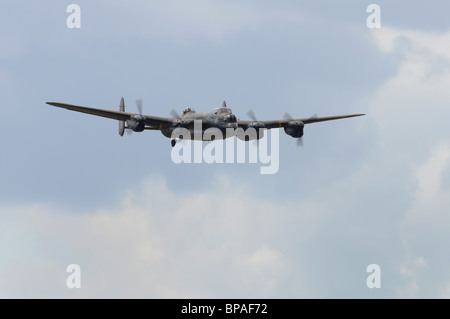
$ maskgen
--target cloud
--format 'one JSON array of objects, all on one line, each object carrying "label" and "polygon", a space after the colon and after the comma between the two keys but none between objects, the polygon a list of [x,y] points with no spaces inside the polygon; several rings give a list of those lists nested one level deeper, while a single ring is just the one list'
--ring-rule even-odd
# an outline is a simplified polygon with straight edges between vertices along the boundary
[{"label": "cloud", "polygon": [[450,265],[450,259],[441,253],[450,239],[446,226],[450,221],[448,212],[450,193],[444,186],[444,177],[448,175],[450,152],[449,132],[447,123],[450,113],[448,106],[450,81],[450,48],[449,44],[450,33],[436,33],[385,28],[373,34],[382,53],[400,56],[400,62],[397,74],[378,89],[370,104],[368,113],[376,122],[379,145],[375,157],[383,163],[383,171],[390,176],[391,182],[385,185],[391,192],[392,196],[404,196],[404,204],[400,206],[403,217],[399,225],[399,234],[402,245],[403,260],[398,268],[403,280],[397,292],[400,297],[438,297],[445,288],[445,283],[450,280],[447,270]]},{"label": "cloud", "polygon": [[417,31],[395,28],[382,28],[373,33],[374,38],[377,43],[380,50],[386,53],[402,49],[401,45],[406,44],[405,40],[409,42],[413,47],[416,52],[411,52],[413,55],[417,53],[417,50],[421,51],[426,50],[435,54],[444,56],[450,59],[450,46],[449,42],[450,38],[450,31],[444,33],[440,32],[433,32]]},{"label": "cloud", "polygon": [[249,272],[255,278],[257,282],[262,283],[261,296],[269,296],[278,283],[279,285],[278,279],[286,269],[286,265],[284,265],[282,254],[278,251],[270,248],[266,243],[250,255],[247,255],[240,258],[239,263],[249,268]]},{"label": "cloud", "polygon": [[423,204],[433,201],[438,197],[448,198],[446,193],[441,188],[441,180],[448,165],[450,156],[450,146],[444,143],[437,146],[432,152],[427,162],[416,168],[416,176],[418,183],[418,190],[416,194],[416,199],[418,203]]},{"label": "cloud", "polygon": [[399,298],[418,298],[419,288],[417,278],[421,270],[427,266],[427,264],[423,257],[417,257],[411,261],[406,263],[401,267],[400,271],[400,275],[404,276],[407,282],[408,283],[397,291]]},{"label": "cloud", "polygon": [[[151,179],[144,183],[141,189],[127,194],[116,209],[80,213],[43,205],[19,207],[3,207],[3,229],[14,229],[13,236],[11,232],[1,232],[1,242],[16,243],[2,247],[3,262],[0,266],[1,297],[147,297],[151,298],[268,297],[272,296],[289,274],[286,260],[273,242],[269,244],[267,234],[279,233],[280,219],[286,219],[286,213],[278,214],[280,206],[269,202],[254,200],[245,193],[242,186],[237,186],[222,178],[210,192],[178,195],[167,189],[164,179]],[[71,290],[65,287],[66,266],[73,263],[80,265],[82,274],[82,288]]]},{"label": "cloud", "polygon": [[416,189],[414,198],[409,207],[406,211],[401,225],[400,232],[406,255],[406,260],[401,268],[401,274],[407,277],[410,283],[400,291],[400,296],[417,297],[427,297],[430,292],[433,297],[442,297],[442,293],[450,281],[447,270],[450,265],[450,259],[443,253],[450,238],[447,227],[450,222],[450,214],[448,210],[450,206],[450,191],[443,187],[442,178],[449,171],[450,157],[450,142],[436,145],[424,163],[420,164],[413,170],[416,180]]},{"label": "cloud", "polygon": [[400,150],[406,150],[406,154],[414,153],[417,148],[422,149],[430,145],[431,141],[440,140],[443,132],[436,131],[435,127],[445,127],[443,116],[447,116],[449,112],[447,107],[450,96],[448,89],[450,85],[450,70],[449,66],[450,48],[446,52],[440,42],[446,42],[450,33],[442,34],[439,39],[436,35],[430,35],[434,40],[429,39],[419,32],[385,29],[379,34],[374,34],[382,51],[386,53],[386,47],[401,59],[398,68],[397,74],[380,87],[371,101],[369,108],[370,116],[375,119],[382,143],[390,144]]}]

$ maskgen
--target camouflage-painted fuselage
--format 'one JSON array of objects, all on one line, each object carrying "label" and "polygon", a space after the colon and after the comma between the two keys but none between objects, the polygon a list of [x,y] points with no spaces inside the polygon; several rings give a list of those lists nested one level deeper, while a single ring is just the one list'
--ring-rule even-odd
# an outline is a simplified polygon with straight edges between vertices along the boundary
[{"label": "camouflage-painted fuselage", "polygon": [[[231,109],[224,107],[215,109],[210,112],[196,113],[193,111],[189,111],[175,119],[171,125],[160,129],[163,135],[169,138],[174,138],[174,131],[178,128],[184,128],[189,131],[192,140],[197,140],[208,141],[216,139],[224,139],[235,135],[235,131],[238,127],[236,116],[232,114]],[[221,134],[216,134],[211,136],[211,134],[204,134],[207,129],[216,129],[220,130]]]}]

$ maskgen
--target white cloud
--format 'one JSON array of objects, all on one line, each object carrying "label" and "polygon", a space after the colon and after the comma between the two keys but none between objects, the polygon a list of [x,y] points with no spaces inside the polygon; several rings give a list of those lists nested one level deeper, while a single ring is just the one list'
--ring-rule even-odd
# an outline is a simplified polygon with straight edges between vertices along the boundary
[{"label": "white cloud", "polygon": [[377,127],[379,146],[374,153],[391,179],[386,186],[391,192],[392,196],[402,196],[409,199],[402,208],[402,218],[399,225],[399,234],[403,249],[399,271],[404,281],[395,289],[400,297],[437,297],[445,291],[445,283],[450,280],[446,270],[450,265],[450,259],[442,254],[442,250],[450,240],[446,225],[450,223],[450,215],[448,211],[450,204],[450,191],[443,189],[442,180],[449,168],[450,149],[448,121],[450,110],[448,106],[450,99],[450,44],[450,33],[432,33],[386,28],[373,32],[377,44],[382,52],[401,58],[397,74],[379,88],[370,104],[368,114],[374,121]]},{"label": "white cloud", "polygon": [[427,266],[427,264],[423,257],[417,257],[409,262],[403,264],[400,270],[400,275],[404,276],[406,283],[406,285],[402,287],[397,290],[398,297],[403,298],[417,298],[420,289],[417,277],[418,277],[420,271]]},{"label": "white cloud", "polygon": [[[450,58],[450,31],[445,33],[435,32],[412,31],[412,30],[384,27],[373,33],[374,38],[377,43],[380,50],[386,53],[392,52],[403,49],[400,41],[405,40],[409,40],[413,48],[420,51],[427,50],[430,52]],[[417,54],[417,52],[412,52],[413,54]]]},{"label": "white cloud", "polygon": [[416,170],[416,176],[418,183],[418,190],[416,194],[416,200],[420,203],[429,203],[444,195],[444,198],[450,198],[445,195],[450,195],[450,194],[440,194],[443,193],[448,193],[441,190],[441,179],[448,165],[450,157],[450,144],[444,144],[439,145],[433,150],[431,155],[427,162],[419,166]]},{"label": "white cloud", "polygon": [[283,272],[287,270],[287,268],[283,261],[282,255],[279,251],[272,249],[264,243],[260,248],[255,251],[250,255],[246,255],[238,259],[239,263],[249,268],[249,272],[255,281],[262,283],[261,297],[266,296],[270,296],[273,289],[278,283],[279,285],[278,279],[283,277]]},{"label": "white cloud", "polygon": [[[449,168],[450,150],[450,143],[443,143],[436,146],[431,151],[428,158],[424,163],[418,165],[414,170],[417,188],[413,199],[405,213],[400,229],[401,236],[405,250],[406,260],[401,268],[400,273],[408,278],[408,282],[404,288],[400,290],[400,296],[413,297],[430,297],[426,294],[432,292],[432,297],[441,297],[450,281],[450,277],[447,270],[450,266],[450,260],[444,252],[450,239],[448,232],[448,226],[450,222],[450,191],[442,188],[442,177]],[[413,263],[407,262],[412,259]],[[427,266],[424,270],[422,266]]]},{"label": "white cloud", "polygon": [[440,294],[439,292],[438,298],[445,299],[449,299],[450,297],[450,284],[447,284],[442,290],[441,288]]},{"label": "white cloud", "polygon": [[[0,297],[147,297],[154,298],[237,297],[271,297],[289,274],[285,259],[275,246],[267,244],[267,234],[278,233],[280,224],[286,221],[286,215],[293,210],[286,205],[286,213],[279,213],[280,206],[266,201],[254,200],[245,193],[242,186],[237,187],[228,181],[218,184],[210,192],[179,195],[167,189],[164,180],[152,179],[146,182],[140,191],[128,194],[116,209],[84,213],[68,212],[63,209],[41,205],[29,207],[2,207],[3,227],[7,229],[14,228],[14,238],[7,231],[0,234],[1,242],[17,243],[2,247],[3,262],[0,266]],[[66,278],[65,267],[71,263],[80,264],[82,275],[82,289],[70,290],[64,286]],[[16,241],[24,241],[19,246]]]},{"label": "white cloud", "polygon": [[394,54],[400,55],[401,61],[399,65],[397,74],[380,87],[370,102],[368,113],[370,118],[374,119],[378,129],[379,139],[382,146],[391,146],[393,154],[400,155],[405,162],[410,162],[402,156],[409,156],[417,152],[417,149],[428,151],[432,143],[444,137],[448,132],[445,125],[445,119],[449,114],[448,102],[450,98],[450,66],[450,47],[448,52],[443,51],[443,47],[439,47],[439,42],[446,42],[449,35],[445,34],[431,43],[424,41],[421,33],[405,32],[387,29],[382,33],[375,33],[381,49],[385,48],[387,42],[394,47],[395,41],[402,38],[412,44],[405,49],[401,46],[395,50]]}]

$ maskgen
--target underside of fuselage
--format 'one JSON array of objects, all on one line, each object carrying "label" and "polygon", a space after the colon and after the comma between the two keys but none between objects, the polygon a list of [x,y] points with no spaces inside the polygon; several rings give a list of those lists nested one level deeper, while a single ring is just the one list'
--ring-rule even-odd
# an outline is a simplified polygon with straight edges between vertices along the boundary
[{"label": "underside of fuselage", "polygon": [[162,129],[161,131],[164,136],[168,138],[177,139],[188,139],[202,141],[207,141],[220,140],[235,136],[237,135],[235,128],[221,129],[214,127],[210,128],[201,130],[188,129],[184,128],[174,128]]}]

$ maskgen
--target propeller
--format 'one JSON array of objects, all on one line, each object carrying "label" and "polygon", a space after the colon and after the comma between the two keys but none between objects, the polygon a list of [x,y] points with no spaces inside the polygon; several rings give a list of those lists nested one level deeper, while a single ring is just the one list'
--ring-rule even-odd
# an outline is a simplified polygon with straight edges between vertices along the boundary
[{"label": "propeller", "polygon": [[[283,115],[283,118],[286,120],[293,120],[292,116],[288,113],[286,111]],[[318,116],[316,113],[314,114],[310,117],[309,116],[308,120],[313,119],[319,118],[318,117]]]},{"label": "propeller", "polygon": [[288,113],[286,111],[283,115],[283,119],[288,120],[293,120],[292,116]]},{"label": "propeller", "polygon": [[181,119],[181,118],[177,111],[173,108],[172,108],[169,113],[172,117],[179,119]]},{"label": "propeller", "polygon": [[138,99],[136,99],[136,103],[138,110],[138,111],[141,116],[143,111],[142,106],[142,99],[140,98]]},{"label": "propeller", "polygon": [[251,109],[246,113],[249,118],[253,121],[257,122],[257,119],[253,111]]},{"label": "propeller", "polygon": [[[296,145],[299,147],[305,146],[304,145],[303,136],[299,138],[298,137]],[[286,120],[293,120],[293,118],[289,113],[285,112],[283,115],[283,118]],[[317,114],[313,114],[309,119],[313,119],[318,117],[318,115]]]},{"label": "propeller", "polygon": [[[246,114],[252,121],[257,122],[258,122],[257,118],[252,109],[250,109]],[[255,140],[252,142],[252,146],[255,147],[259,146],[259,140]]]},{"label": "propeller", "polygon": [[187,120],[180,116],[176,110],[172,108],[169,112],[172,117],[176,119],[176,121],[171,124],[175,126],[186,127],[190,124],[190,120]]},{"label": "propeller", "polygon": [[[140,98],[139,98],[135,100],[139,115],[143,116],[143,110],[142,101],[144,101]],[[133,130],[128,128],[126,128],[126,133],[129,137],[130,136],[133,134]]]}]

